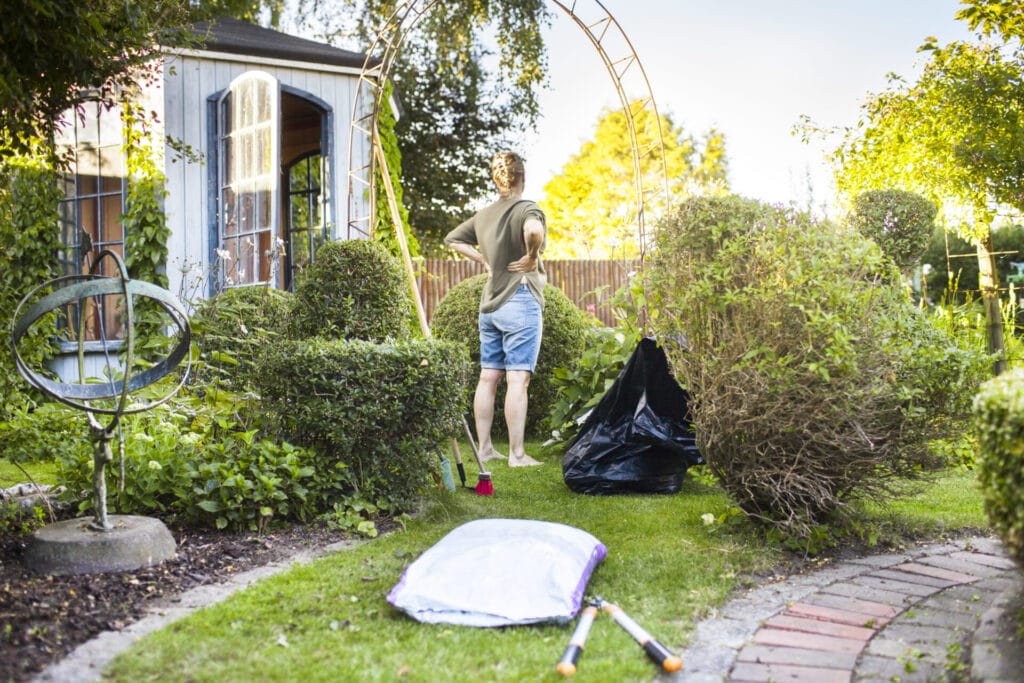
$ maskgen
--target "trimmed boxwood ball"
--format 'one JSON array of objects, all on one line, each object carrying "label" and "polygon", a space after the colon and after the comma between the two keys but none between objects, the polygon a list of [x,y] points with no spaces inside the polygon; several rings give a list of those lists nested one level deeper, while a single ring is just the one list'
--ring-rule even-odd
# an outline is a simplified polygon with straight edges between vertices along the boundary
[{"label": "trimmed boxwood ball", "polygon": [[[558,368],[575,369],[584,350],[586,329],[590,326],[585,316],[560,289],[549,284],[545,289],[544,330],[537,366],[529,385],[529,399],[526,430],[528,434],[536,436],[548,429],[547,420],[557,399],[557,388],[553,381],[553,369]],[[480,355],[478,318],[480,301],[487,276],[482,274],[465,280],[452,288],[435,309],[431,323],[432,332],[439,338],[462,342],[469,348],[471,360],[479,367]],[[504,386],[502,382],[496,402],[495,433],[503,432],[505,426],[503,416]],[[471,391],[475,388],[477,379],[474,375],[467,389]]]},{"label": "trimmed boxwood ball", "polygon": [[291,333],[294,339],[316,336],[374,341],[408,336],[408,319],[412,304],[408,286],[401,264],[382,244],[373,241],[356,239],[324,244],[316,253],[314,261],[299,278],[295,290],[295,304],[292,312]]},{"label": "trimmed boxwood ball", "polygon": [[251,388],[257,357],[263,347],[282,337],[287,327],[293,297],[292,293],[260,286],[230,288],[200,303],[191,321],[203,362],[198,371],[201,380],[215,381],[232,390],[241,391]]},{"label": "trimmed boxwood ball", "polygon": [[979,450],[978,471],[986,512],[992,525],[1000,535],[1009,553],[1020,565],[1024,567],[1024,370],[1016,369],[990,380],[983,385],[974,402],[974,424]]},{"label": "trimmed boxwood ball", "polygon": [[882,252],[902,270],[912,268],[926,251],[935,226],[937,208],[935,204],[923,196],[902,190],[889,189],[867,191],[855,196],[848,220],[850,225],[863,236],[874,241],[881,248]]}]

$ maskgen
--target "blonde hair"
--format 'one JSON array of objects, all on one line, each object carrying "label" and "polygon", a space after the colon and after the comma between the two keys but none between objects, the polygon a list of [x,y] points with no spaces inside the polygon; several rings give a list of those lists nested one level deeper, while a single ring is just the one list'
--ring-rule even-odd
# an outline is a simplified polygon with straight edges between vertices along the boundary
[{"label": "blonde hair", "polygon": [[499,190],[503,195],[511,192],[513,188],[524,180],[525,174],[524,160],[517,154],[507,150],[496,153],[490,163],[492,177]]}]

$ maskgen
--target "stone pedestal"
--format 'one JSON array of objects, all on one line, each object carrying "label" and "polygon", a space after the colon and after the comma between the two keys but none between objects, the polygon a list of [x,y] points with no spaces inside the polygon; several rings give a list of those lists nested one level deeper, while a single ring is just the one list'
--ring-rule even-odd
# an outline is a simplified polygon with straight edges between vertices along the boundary
[{"label": "stone pedestal", "polygon": [[112,515],[107,519],[112,527],[109,531],[98,531],[90,528],[91,518],[79,518],[46,525],[33,534],[27,548],[24,561],[29,569],[40,574],[63,575],[127,571],[157,565],[175,555],[176,543],[170,532],[160,520],[148,517],[124,515]]}]

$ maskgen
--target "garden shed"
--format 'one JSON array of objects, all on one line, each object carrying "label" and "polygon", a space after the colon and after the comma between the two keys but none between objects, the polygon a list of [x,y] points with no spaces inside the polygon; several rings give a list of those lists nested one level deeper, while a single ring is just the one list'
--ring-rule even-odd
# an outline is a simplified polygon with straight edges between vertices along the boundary
[{"label": "garden shed", "polygon": [[[138,105],[147,114],[144,135],[167,191],[162,204],[169,231],[166,266],[170,292],[202,299],[221,288],[263,284],[290,290],[296,272],[312,259],[314,251],[325,241],[347,238],[349,140],[353,105],[365,55],[232,19],[221,19],[192,26],[198,42],[188,48],[167,50],[141,87]],[[127,132],[120,111],[91,102],[66,119],[57,142],[62,149],[74,152],[72,171],[65,176],[61,211],[64,273],[85,273],[100,250],[109,249],[123,256],[131,249],[122,215],[131,183],[124,147]],[[114,340],[124,336],[119,312],[111,307],[101,316],[94,310],[85,310],[87,347],[93,355],[103,350],[101,339]],[[54,369],[64,377],[75,363],[71,342]],[[352,163],[365,163],[370,146],[358,140]]]}]

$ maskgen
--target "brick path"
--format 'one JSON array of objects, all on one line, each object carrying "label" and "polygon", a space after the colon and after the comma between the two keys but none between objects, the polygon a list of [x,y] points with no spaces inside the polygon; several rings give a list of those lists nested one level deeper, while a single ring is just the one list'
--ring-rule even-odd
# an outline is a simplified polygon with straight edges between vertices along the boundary
[{"label": "brick path", "polygon": [[728,603],[717,617],[697,625],[697,632],[683,656],[684,670],[665,680],[707,683],[726,681],[836,683],[967,681],[1024,681],[1024,643],[1014,634],[1015,614],[1024,604],[1024,576],[1006,556],[998,542],[988,538],[973,538],[896,553],[841,562],[815,573],[792,577],[779,583],[756,589]]}]

